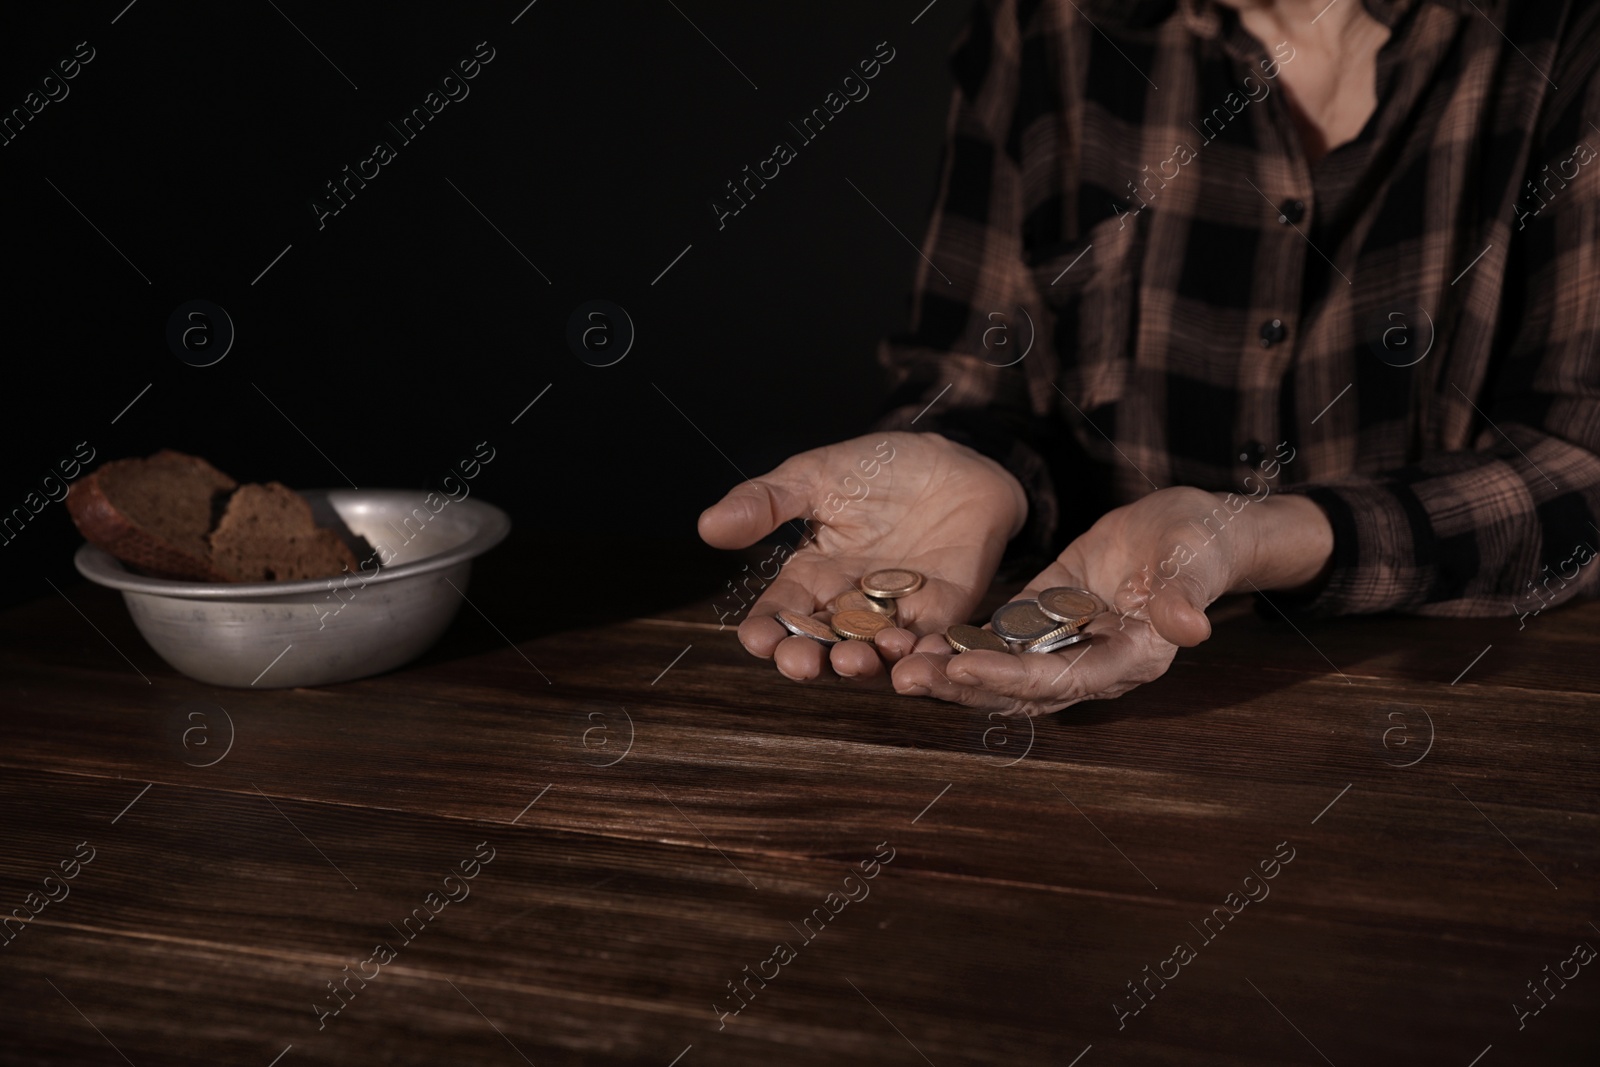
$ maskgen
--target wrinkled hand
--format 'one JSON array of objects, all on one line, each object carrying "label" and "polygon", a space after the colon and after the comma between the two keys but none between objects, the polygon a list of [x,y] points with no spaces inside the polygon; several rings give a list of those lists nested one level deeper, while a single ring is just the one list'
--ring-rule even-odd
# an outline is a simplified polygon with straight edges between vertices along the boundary
[{"label": "wrinkled hand", "polygon": [[[754,655],[774,659],[780,672],[796,681],[818,677],[827,659],[838,675],[869,678],[911,651],[919,635],[942,632],[947,625],[967,620],[992,580],[1005,547],[1026,521],[1027,500],[1020,484],[996,462],[936,434],[892,432],[861,437],[796,455],[762,477],[740,484],[699,517],[699,535],[714,548],[748,547],[791,519],[809,519],[819,526],[814,537],[790,556],[739,627],[740,642]],[[828,648],[809,638],[791,635],[773,616],[782,608],[809,614],[820,611],[838,594],[856,588],[864,573],[900,566],[921,572],[927,581],[918,591],[897,601],[897,626],[883,630],[873,642],[843,641]]]},{"label": "wrinkled hand", "polygon": [[1205,609],[1223,594],[1258,588],[1294,588],[1315,580],[1332,553],[1332,531],[1318,506],[1299,496],[1260,500],[1181,487],[1158,491],[1106,514],[1017,595],[1021,600],[1053,586],[1076,586],[1096,593],[1111,609],[1088,624],[1093,640],[1048,655],[977,651],[953,655],[941,636],[920,638],[914,651],[929,653],[900,658],[891,673],[896,690],[909,695],[928,695],[974,707],[1031,715],[1056,711],[1084,700],[1114,698],[1163,675],[1181,647],[1195,646],[1211,635]]}]

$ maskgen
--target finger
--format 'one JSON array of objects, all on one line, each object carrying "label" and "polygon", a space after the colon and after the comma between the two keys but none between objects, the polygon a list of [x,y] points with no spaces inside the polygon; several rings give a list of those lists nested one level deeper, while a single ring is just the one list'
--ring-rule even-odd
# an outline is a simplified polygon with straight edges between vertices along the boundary
[{"label": "finger", "polygon": [[930,574],[920,589],[895,601],[897,626],[914,633],[941,632],[951,624],[966,621],[993,577],[993,568],[984,569],[986,563],[974,553],[972,559],[958,561],[953,573]]},{"label": "finger", "polygon": [[817,449],[791,457],[772,471],[754,480],[748,480],[734,487],[723,498],[700,514],[697,525],[701,538],[712,547],[728,549],[747,547],[771,532],[784,522],[807,514],[825,449]]},{"label": "finger", "polygon": [[903,658],[891,667],[891,677],[895,690],[907,695],[928,695],[937,687],[953,684],[945,671],[951,657],[947,654],[940,655],[936,652],[918,651]]},{"label": "finger", "polygon": [[1211,636],[1211,625],[1204,611],[1194,604],[1178,583],[1173,583],[1149,601],[1149,619],[1156,632],[1167,641],[1182,647],[1194,647]]},{"label": "finger", "polygon": [[1155,588],[1147,606],[1149,620],[1156,633],[1169,642],[1184,647],[1192,647],[1209,638],[1212,629],[1203,609],[1217,598],[1207,592],[1211,584],[1220,582],[1218,594],[1226,588],[1227,579],[1220,571],[1221,554],[1214,549],[1210,552],[1191,553],[1189,564],[1171,578],[1154,583]]},{"label": "finger", "polygon": [[945,656],[950,656],[954,651],[943,634],[934,633],[925,635],[917,640],[914,651],[918,653],[924,653]]},{"label": "finger", "polygon": [[872,642],[856,640],[842,640],[829,649],[829,660],[836,673],[843,677],[854,678],[873,678],[885,672],[883,662]]},{"label": "finger", "polygon": [[912,652],[918,643],[918,638],[910,630],[899,627],[890,627],[876,634],[873,643],[884,660],[892,664]]},{"label": "finger", "polygon": [[808,615],[815,611],[818,602],[813,592],[805,585],[780,573],[763,592],[751,607],[749,616],[739,625],[739,639],[749,652],[762,658],[771,658],[777,645],[791,633],[773,618],[778,611],[785,609]]},{"label": "finger", "polygon": [[811,638],[792,635],[777,644],[773,657],[778,670],[787,678],[797,681],[811,680],[819,676],[823,671],[824,647]]},{"label": "finger", "polygon": [[[929,653],[914,653],[895,664],[891,672],[894,688],[904,696],[926,696],[975,708],[1009,710],[1015,709],[1015,701],[1001,695],[955,681],[948,676],[945,667],[953,658]],[[966,653],[975,656],[1004,656],[1008,654],[992,652]]]},{"label": "finger", "polygon": [[770,616],[752,616],[741,622],[738,628],[738,636],[741,643],[750,653],[764,659],[772,658],[775,650],[782,641],[793,635],[774,618]]},{"label": "finger", "polygon": [[1079,647],[1067,650],[1062,654],[978,652],[961,653],[952,658],[946,672],[952,682],[976,688],[1015,701],[1070,702],[1095,689],[1081,688],[1088,680],[1088,670],[1074,674],[1074,670],[1093,648]]},{"label": "finger", "polygon": [[[1191,524],[1172,528],[1163,539],[1162,565],[1158,566],[1159,580],[1154,583],[1153,595],[1148,604],[1148,618],[1156,633],[1173,644],[1185,647],[1197,645],[1211,636],[1211,628],[1204,609],[1226,590],[1232,580],[1228,561],[1231,557],[1224,542],[1194,541],[1198,534]],[[1167,578],[1160,568],[1174,561],[1179,567],[1171,578]]]},{"label": "finger", "polygon": [[951,681],[1052,711],[1082,700],[1119,694],[1162,675],[1176,650],[1145,628],[1095,630],[1094,640],[1053,653],[1021,653],[1016,655],[965,653],[952,658],[947,671]]}]

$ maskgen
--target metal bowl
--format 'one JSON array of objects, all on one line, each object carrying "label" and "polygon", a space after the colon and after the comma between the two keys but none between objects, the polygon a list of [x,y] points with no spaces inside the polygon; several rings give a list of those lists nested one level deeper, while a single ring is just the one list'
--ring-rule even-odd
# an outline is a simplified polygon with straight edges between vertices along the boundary
[{"label": "metal bowl", "polygon": [[421,654],[444,633],[464,598],[473,559],[498,544],[510,532],[510,519],[497,507],[472,498],[457,500],[429,495],[445,502],[435,513],[420,492],[378,490],[303,491],[320,525],[344,525],[374,546],[359,572],[323,579],[254,583],[190,582],[140,576],[97,546],[83,544],[74,558],[79,573],[97,584],[121,590],[134,623],[154,650],[173,668],[199,681],[231,687],[280,688],[321,685],[370,676],[398,667]]}]

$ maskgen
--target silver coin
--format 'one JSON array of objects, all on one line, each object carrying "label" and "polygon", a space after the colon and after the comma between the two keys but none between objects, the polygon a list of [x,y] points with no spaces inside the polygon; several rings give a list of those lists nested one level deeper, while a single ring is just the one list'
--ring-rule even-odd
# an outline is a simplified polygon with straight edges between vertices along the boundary
[{"label": "silver coin", "polygon": [[1033,599],[1011,601],[997,609],[991,619],[992,630],[1004,639],[1014,642],[1025,642],[1039,639],[1057,630],[1062,624],[1058,621],[1050,618],[1041,611],[1037,601]]},{"label": "silver coin", "polygon": [[1093,635],[1085,631],[1080,631],[1047,641],[1042,640],[1029,642],[1023,645],[1022,651],[1026,653],[1049,653],[1061,650],[1090,640]]},{"label": "silver coin", "polygon": [[839,637],[829,625],[811,616],[784,609],[776,613],[776,620],[792,634],[811,638],[823,644],[837,643]]}]

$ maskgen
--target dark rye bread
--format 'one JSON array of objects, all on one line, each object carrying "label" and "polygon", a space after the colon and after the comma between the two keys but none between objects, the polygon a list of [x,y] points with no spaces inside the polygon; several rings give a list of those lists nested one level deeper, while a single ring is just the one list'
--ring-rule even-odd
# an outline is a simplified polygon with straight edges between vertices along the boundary
[{"label": "dark rye bread", "polygon": [[155,576],[186,580],[230,581],[229,576],[213,567],[207,535],[213,524],[214,509],[238,484],[204,460],[167,449],[147,458],[110,461],[75,483],[65,502],[71,517],[87,541]]},{"label": "dark rye bread", "polygon": [[209,540],[212,566],[243,581],[276,581],[328,577],[359,570],[359,564],[352,552],[334,531],[317,527],[309,505],[303,498],[278,482],[263,485],[247,484],[236,489]]},{"label": "dark rye bread", "polygon": [[330,577],[359,568],[355,555],[335,531],[317,528],[308,502],[279,483],[242,486],[200,458],[166,449],[145,459],[128,459],[109,462],[76,483],[66,502],[75,524],[87,540],[147,574],[180,580],[238,582]]}]

